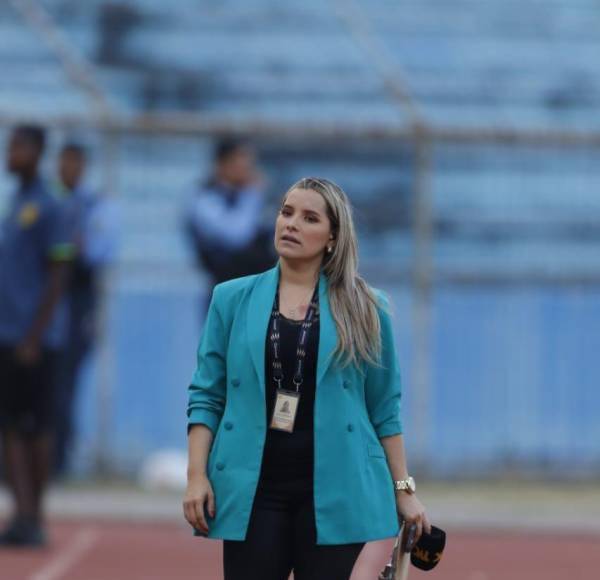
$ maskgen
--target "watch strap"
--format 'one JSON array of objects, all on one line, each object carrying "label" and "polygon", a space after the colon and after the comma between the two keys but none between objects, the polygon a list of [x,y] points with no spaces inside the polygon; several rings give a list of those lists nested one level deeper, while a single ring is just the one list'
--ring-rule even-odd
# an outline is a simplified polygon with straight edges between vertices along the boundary
[{"label": "watch strap", "polygon": [[414,493],[415,487],[414,479],[410,476],[406,478],[401,480],[393,480],[394,488],[397,491],[405,491],[409,493]]}]

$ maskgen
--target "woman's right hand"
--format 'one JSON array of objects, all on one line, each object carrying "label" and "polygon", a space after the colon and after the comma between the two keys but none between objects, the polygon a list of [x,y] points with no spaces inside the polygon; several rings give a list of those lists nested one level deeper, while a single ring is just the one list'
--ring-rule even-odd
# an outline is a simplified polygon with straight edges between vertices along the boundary
[{"label": "woman's right hand", "polygon": [[204,475],[189,479],[184,498],[183,507],[186,520],[196,529],[204,533],[208,533],[208,525],[205,517],[204,508],[205,502],[207,505],[207,510],[211,518],[215,518],[215,502],[214,493],[209,479]]}]

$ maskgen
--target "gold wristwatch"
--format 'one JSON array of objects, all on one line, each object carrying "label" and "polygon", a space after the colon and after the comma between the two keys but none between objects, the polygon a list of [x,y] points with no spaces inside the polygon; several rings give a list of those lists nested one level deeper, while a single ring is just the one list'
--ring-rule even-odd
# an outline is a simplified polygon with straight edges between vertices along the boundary
[{"label": "gold wristwatch", "polygon": [[414,494],[416,490],[416,484],[414,479],[411,475],[405,479],[401,480],[393,480],[394,486],[395,491],[403,491],[409,494]]}]

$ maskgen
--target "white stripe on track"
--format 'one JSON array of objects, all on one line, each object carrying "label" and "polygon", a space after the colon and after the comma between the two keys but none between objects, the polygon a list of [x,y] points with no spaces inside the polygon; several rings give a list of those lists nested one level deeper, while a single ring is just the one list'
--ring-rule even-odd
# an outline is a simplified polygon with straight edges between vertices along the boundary
[{"label": "white stripe on track", "polygon": [[99,535],[97,531],[92,528],[84,528],[77,533],[71,542],[46,565],[37,572],[30,576],[28,580],[60,580],[90,549],[96,541]]}]

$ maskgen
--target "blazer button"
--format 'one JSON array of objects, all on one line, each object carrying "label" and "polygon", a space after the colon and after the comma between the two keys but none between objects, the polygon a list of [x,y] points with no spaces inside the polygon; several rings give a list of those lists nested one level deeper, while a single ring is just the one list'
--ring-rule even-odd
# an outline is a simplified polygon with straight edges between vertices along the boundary
[{"label": "blazer button", "polygon": [[240,383],[240,380],[236,378],[232,379],[231,383],[233,387],[239,387]]},{"label": "blazer button", "polygon": [[216,464],[216,469],[220,471],[222,471],[224,468],[224,464],[220,462]]},{"label": "blazer button", "polygon": [[354,428],[353,424],[348,424],[347,428],[348,432],[353,432]]},{"label": "blazer button", "polygon": [[227,422],[224,424],[224,428],[229,431],[230,430],[233,428],[233,424],[231,422]]},{"label": "blazer button", "polygon": [[344,389],[348,389],[350,385],[350,381],[346,379],[346,380],[343,381],[343,387]]}]

